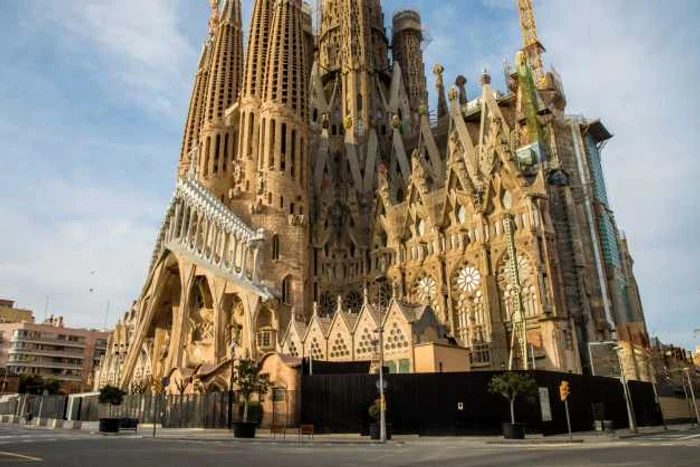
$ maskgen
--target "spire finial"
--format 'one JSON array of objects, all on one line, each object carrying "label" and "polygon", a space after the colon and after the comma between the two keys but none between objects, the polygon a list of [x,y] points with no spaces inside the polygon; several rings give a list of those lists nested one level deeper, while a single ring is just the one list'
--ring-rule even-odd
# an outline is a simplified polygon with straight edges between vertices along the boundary
[{"label": "spire finial", "polygon": [[314,301],[313,304],[313,317],[318,318],[319,309],[318,302]]},{"label": "spire finial", "polygon": [[337,298],[337,303],[336,312],[340,313],[341,312],[342,312],[343,299],[341,295],[338,295]]},{"label": "spire finial", "polygon": [[534,14],[534,9],[532,4],[532,0],[518,0],[519,15],[523,42],[523,48],[536,80],[537,83],[544,77],[544,67],[542,59],[542,54],[545,50],[538,38]]},{"label": "spire finial", "polygon": [[445,70],[441,64],[436,64],[433,68],[433,74],[435,75],[437,92],[438,92],[438,119],[448,115],[448,111],[447,100],[446,100],[443,74]]},{"label": "spire finial", "polygon": [[210,0],[210,3],[212,11],[211,16],[209,22],[209,31],[210,35],[213,35],[218,24],[219,20],[219,0]]},{"label": "spire finial", "polygon": [[363,290],[363,305],[368,305],[369,303],[369,293],[366,284]]}]

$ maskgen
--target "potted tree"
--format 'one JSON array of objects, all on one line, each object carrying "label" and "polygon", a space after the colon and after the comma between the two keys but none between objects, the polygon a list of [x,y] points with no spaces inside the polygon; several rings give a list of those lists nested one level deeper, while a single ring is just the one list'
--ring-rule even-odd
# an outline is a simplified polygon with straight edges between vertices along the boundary
[{"label": "potted tree", "polygon": [[244,403],[242,421],[233,423],[234,438],[254,438],[257,424],[250,416],[251,397],[257,394],[258,402],[261,403],[270,388],[271,384],[268,373],[260,373],[261,368],[259,364],[253,360],[245,359],[241,359],[236,366],[233,380],[236,385],[240,400]]},{"label": "potted tree", "polygon": [[489,391],[493,393],[498,394],[509,400],[510,406],[511,422],[502,424],[503,431],[505,439],[524,439],[525,435],[523,425],[516,423],[515,416],[515,401],[518,396],[523,396],[532,399],[537,391],[537,384],[535,380],[531,375],[527,374],[511,372],[507,372],[498,375],[494,375],[489,384]]},{"label": "potted tree", "polygon": [[119,388],[109,385],[107,385],[100,389],[99,402],[103,404],[109,404],[109,417],[103,418],[99,418],[99,432],[108,433],[117,433],[119,430],[119,418],[112,418],[112,407],[121,405],[125,392]]}]

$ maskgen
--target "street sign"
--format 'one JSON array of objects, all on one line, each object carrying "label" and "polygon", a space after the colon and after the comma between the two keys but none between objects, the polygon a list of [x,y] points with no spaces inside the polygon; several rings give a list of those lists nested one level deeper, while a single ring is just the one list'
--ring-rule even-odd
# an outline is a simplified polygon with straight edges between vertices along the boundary
[{"label": "street sign", "polygon": [[553,420],[549,395],[549,391],[547,387],[539,387],[539,394],[542,422],[549,422]]}]

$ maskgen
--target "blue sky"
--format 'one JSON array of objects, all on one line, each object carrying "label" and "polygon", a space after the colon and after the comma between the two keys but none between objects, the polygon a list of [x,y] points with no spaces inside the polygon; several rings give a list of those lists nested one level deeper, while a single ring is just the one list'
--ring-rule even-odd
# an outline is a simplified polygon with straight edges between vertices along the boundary
[{"label": "blue sky", "polygon": [[[206,0],[9,0],[0,2],[0,164],[0,232],[0,296],[13,298],[42,318],[48,296],[49,312],[66,316],[69,325],[102,327],[108,302],[110,325],[139,293],[156,233],[174,185],[175,171],[193,73],[206,28],[208,9]],[[694,348],[693,329],[700,328],[700,211],[698,207],[700,170],[697,78],[700,74],[700,1],[673,0],[673,6],[652,0],[534,0],[540,37],[548,50],[544,60],[561,72],[571,113],[601,118],[615,136],[603,153],[610,198],[619,224],[629,238],[650,331],[667,341]],[[512,59],[520,41],[515,0],[386,0],[383,5],[388,18],[395,9],[408,6],[421,10],[432,42],[426,48],[428,75],[434,63],[443,63],[450,83],[458,73],[468,77],[472,97],[481,69],[489,68],[499,84],[503,57]],[[244,19],[249,16],[253,0],[244,0]]]}]

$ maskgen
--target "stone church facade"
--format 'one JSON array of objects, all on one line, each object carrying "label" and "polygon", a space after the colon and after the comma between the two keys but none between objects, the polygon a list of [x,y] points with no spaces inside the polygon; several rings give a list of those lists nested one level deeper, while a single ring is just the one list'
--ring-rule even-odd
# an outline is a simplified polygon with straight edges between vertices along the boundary
[{"label": "stone church facade", "polygon": [[[608,201],[600,152],[612,135],[599,120],[570,115],[560,75],[544,67],[530,0],[518,0],[524,45],[505,71],[507,90],[496,90],[486,70],[478,77],[480,93],[468,97],[465,77],[457,75],[453,86],[446,84],[444,67],[434,65],[438,109],[430,109],[422,49],[423,29],[419,13],[407,9],[393,14],[389,38],[380,0],[321,0],[319,12],[298,0],[255,0],[245,53],[240,0],[212,1],[212,15],[194,81],[178,167],[176,187],[159,233],[146,280],[132,309],[117,324],[100,371],[99,385],[113,383],[129,389],[136,382],[186,374],[198,380],[201,390],[227,388],[232,358],[259,358],[271,352],[333,360],[366,359],[359,323],[368,318],[377,327],[393,307],[427,307],[436,321],[434,342],[448,341],[468,351],[469,366],[476,369],[535,368],[589,373],[589,342],[611,340],[618,326],[645,322],[626,239],[620,236]],[[343,343],[333,343],[335,327],[342,329]]]}]

